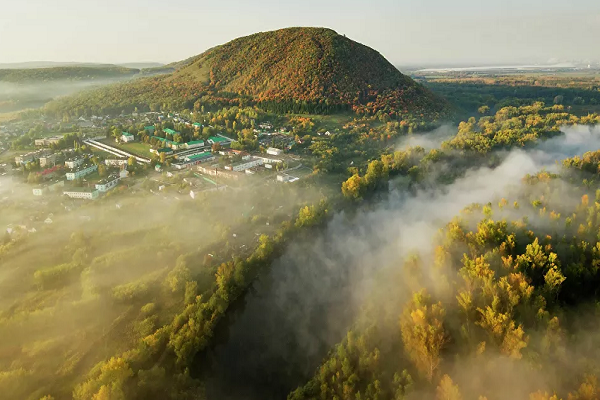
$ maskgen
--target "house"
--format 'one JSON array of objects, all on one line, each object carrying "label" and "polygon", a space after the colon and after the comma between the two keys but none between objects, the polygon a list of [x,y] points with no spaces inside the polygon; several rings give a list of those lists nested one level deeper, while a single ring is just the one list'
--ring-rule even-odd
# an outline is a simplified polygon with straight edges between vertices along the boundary
[{"label": "house", "polygon": [[71,198],[76,199],[82,199],[91,200],[95,199],[99,197],[99,191],[95,189],[89,189],[86,188],[82,189],[73,189],[69,191],[64,191],[63,194]]},{"label": "house", "polygon": [[107,178],[100,181],[95,184],[95,188],[100,192],[106,192],[115,187],[116,187],[120,180],[120,176],[116,174],[113,174],[107,177]]},{"label": "house", "polygon": [[202,124],[201,124],[197,122],[196,122],[191,125],[193,125],[196,130],[197,128],[197,130],[202,128]]},{"label": "house", "polygon": [[149,133],[147,134],[153,135],[155,131],[155,127],[151,125],[148,126],[146,126],[145,125],[144,130]]},{"label": "house", "polygon": [[68,168],[74,169],[83,164],[85,160],[84,158],[70,158],[65,161],[65,166]]},{"label": "house", "polygon": [[135,141],[135,136],[127,132],[122,132],[121,139],[121,141],[127,143]]},{"label": "house", "polygon": [[283,150],[277,148],[271,147],[269,147],[266,151],[267,154],[272,155],[279,156],[279,155],[283,154]]},{"label": "house", "polygon": [[156,164],[155,167],[155,171],[157,172],[161,172],[162,170],[162,166],[160,164]]},{"label": "house", "polygon": [[74,169],[66,173],[66,179],[71,181],[74,180],[81,178],[90,174],[97,170],[97,166],[92,164],[90,165],[85,165],[80,167],[76,169]]}]

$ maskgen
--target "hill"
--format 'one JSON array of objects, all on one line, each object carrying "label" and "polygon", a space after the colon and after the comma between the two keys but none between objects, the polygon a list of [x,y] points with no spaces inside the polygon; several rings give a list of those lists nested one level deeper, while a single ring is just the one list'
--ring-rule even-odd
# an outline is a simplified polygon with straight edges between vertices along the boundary
[{"label": "hill", "polygon": [[65,66],[41,68],[4,69],[0,69],[0,82],[23,83],[57,81],[61,80],[78,81],[100,79],[107,79],[129,77],[138,74],[141,70],[111,65],[99,66]]},{"label": "hill", "polygon": [[96,112],[108,112],[139,108],[157,109],[165,106],[187,108],[193,108],[195,104],[236,105],[256,104],[271,111],[288,112],[329,113],[351,109],[359,113],[374,114],[378,112],[389,113],[392,118],[410,114],[437,116],[447,110],[447,105],[429,91],[401,73],[378,52],[326,28],[289,28],[275,31],[259,33],[237,39],[209,50],[184,62],[173,65],[174,71],[168,74],[103,89],[50,105],[49,110],[63,113],[75,108]]}]

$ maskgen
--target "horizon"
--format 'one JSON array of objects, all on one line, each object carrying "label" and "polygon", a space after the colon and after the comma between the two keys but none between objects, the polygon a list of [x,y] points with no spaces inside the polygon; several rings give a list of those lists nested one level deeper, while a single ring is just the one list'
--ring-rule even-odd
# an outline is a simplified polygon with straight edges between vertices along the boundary
[{"label": "horizon", "polygon": [[577,6],[554,1],[531,0],[524,4],[513,0],[500,4],[479,4],[473,0],[465,0],[449,5],[439,0],[429,0],[419,5],[407,0],[396,2],[386,0],[366,9],[355,0],[316,2],[312,0],[307,5],[281,4],[277,10],[266,0],[248,4],[237,1],[227,8],[205,2],[199,4],[186,0],[180,0],[166,8],[160,3],[149,4],[150,11],[141,12],[141,0],[129,0],[125,6],[113,0],[101,7],[93,4],[82,5],[72,0],[59,0],[57,5],[42,2],[10,3],[7,11],[0,16],[0,35],[19,39],[0,43],[0,64],[36,61],[116,64],[154,62],[166,64],[199,54],[210,48],[242,36],[294,26],[311,26],[326,27],[377,50],[394,65],[449,66],[503,64],[541,64],[571,61],[597,63],[600,55],[589,50],[594,47],[594,38],[600,36],[600,4],[591,0],[576,0]]}]

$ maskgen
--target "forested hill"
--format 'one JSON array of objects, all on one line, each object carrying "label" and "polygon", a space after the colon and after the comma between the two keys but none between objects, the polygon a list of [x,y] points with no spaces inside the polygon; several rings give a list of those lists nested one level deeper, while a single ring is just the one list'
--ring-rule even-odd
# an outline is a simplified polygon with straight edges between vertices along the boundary
[{"label": "forested hill", "polygon": [[73,81],[79,81],[101,79],[126,78],[140,73],[139,69],[108,65],[105,66],[64,66],[48,68],[7,69],[0,69],[0,82],[23,83],[60,81],[64,80]]},{"label": "forested hill", "polygon": [[154,109],[165,106],[190,108],[200,104],[236,105],[255,104],[276,112],[295,112],[328,113],[351,109],[356,112],[369,114],[386,113],[392,118],[413,114],[434,117],[447,112],[447,103],[399,71],[376,51],[325,28],[289,28],[250,35],[213,48],[183,63],[171,74],[104,89],[56,104],[50,108],[63,113],[73,109],[94,112],[126,110],[135,107]]}]

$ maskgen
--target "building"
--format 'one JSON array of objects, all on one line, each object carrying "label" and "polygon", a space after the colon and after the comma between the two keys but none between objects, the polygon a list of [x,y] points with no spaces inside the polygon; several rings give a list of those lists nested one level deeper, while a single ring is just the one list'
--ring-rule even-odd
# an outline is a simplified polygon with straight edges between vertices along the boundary
[{"label": "building", "polygon": [[74,169],[78,167],[84,163],[85,159],[83,158],[71,158],[65,161],[65,165],[67,168]]},{"label": "building", "polygon": [[225,166],[225,169],[237,172],[243,171],[247,169],[262,165],[265,161],[260,158],[256,158],[249,160],[245,160],[240,162]]},{"label": "building", "polygon": [[121,169],[119,172],[119,176],[121,179],[126,178],[129,176],[129,173],[127,169]]},{"label": "building", "polygon": [[264,163],[273,164],[278,164],[283,162],[283,160],[279,159],[272,158],[268,157],[260,156],[254,156],[254,158],[263,160]]},{"label": "building", "polygon": [[15,157],[15,163],[18,165],[26,164],[37,160],[41,157],[47,154],[47,152],[43,150],[38,150],[40,151],[31,152],[21,155]]},{"label": "building", "polygon": [[119,167],[123,165],[127,165],[128,163],[128,159],[107,159],[103,162],[108,166]]},{"label": "building", "polygon": [[121,141],[127,143],[135,141],[135,136],[127,132],[122,132],[121,139]]},{"label": "building", "polygon": [[203,166],[197,166],[197,170],[203,174],[204,174],[218,178],[222,177],[224,178],[236,180],[240,177],[245,175],[239,172],[229,171],[219,169],[215,166],[211,166],[207,167]]},{"label": "building", "polygon": [[214,160],[215,156],[209,152],[203,152],[203,153],[186,156],[184,159],[179,162],[171,164],[175,169],[182,169],[187,168],[191,166]]},{"label": "building", "polygon": [[63,187],[64,187],[64,181],[62,180],[58,180],[50,182],[49,182],[42,186],[33,189],[33,195],[37,196],[41,196],[46,193],[50,192],[54,192]]},{"label": "building", "polygon": [[186,147],[187,149],[191,149],[201,147],[205,146],[204,145],[204,141],[202,140],[194,140],[196,141],[191,141],[186,143]]},{"label": "building", "polygon": [[42,147],[48,147],[53,144],[58,144],[59,142],[62,138],[61,136],[54,136],[52,137],[44,138],[35,140],[35,146]]},{"label": "building", "polygon": [[81,178],[90,174],[97,170],[97,166],[92,164],[93,165],[85,165],[80,167],[76,169],[74,169],[66,173],[66,179],[71,181],[74,180]]},{"label": "building", "polygon": [[299,179],[298,177],[294,177],[286,174],[280,174],[278,175],[277,176],[277,181],[280,182],[286,183],[289,182],[291,183],[292,182],[298,181]]},{"label": "building", "polygon": [[71,198],[76,199],[82,199],[91,200],[95,199],[99,197],[99,191],[94,189],[81,189],[79,190],[73,189],[69,191],[64,191],[63,194]]},{"label": "building", "polygon": [[166,154],[164,155],[169,155],[173,154],[173,150],[169,148],[161,148],[157,149],[150,149],[150,152],[155,154],[159,155],[162,153]]},{"label": "building", "polygon": [[46,155],[39,158],[40,162],[40,167],[47,167],[52,166],[56,163],[57,155],[58,154],[49,154],[51,155]]},{"label": "building", "polygon": [[116,174],[113,174],[108,177],[107,178],[100,181],[95,184],[95,188],[100,192],[106,192],[115,187],[116,187],[120,180],[120,176]]},{"label": "building", "polygon": [[152,135],[153,135],[155,131],[155,127],[151,125],[150,126],[146,126],[145,125],[144,130],[147,132]]},{"label": "building", "polygon": [[267,154],[272,155],[278,156],[283,154],[283,150],[277,148],[271,147],[269,147],[266,152]]},{"label": "building", "polygon": [[156,164],[155,166],[155,170],[156,172],[160,172],[162,171],[162,167],[161,164]]},{"label": "building", "polygon": [[167,134],[169,134],[173,136],[180,133],[180,132],[174,130],[169,128],[166,128],[162,130]]},{"label": "building", "polygon": [[201,124],[197,122],[196,122],[191,125],[193,125],[196,130],[197,128],[197,130],[202,128],[202,124]]},{"label": "building", "polygon": [[217,144],[217,143],[223,146],[230,143],[230,140],[226,138],[218,136],[212,136],[208,138],[208,142],[212,145],[213,144]]}]

